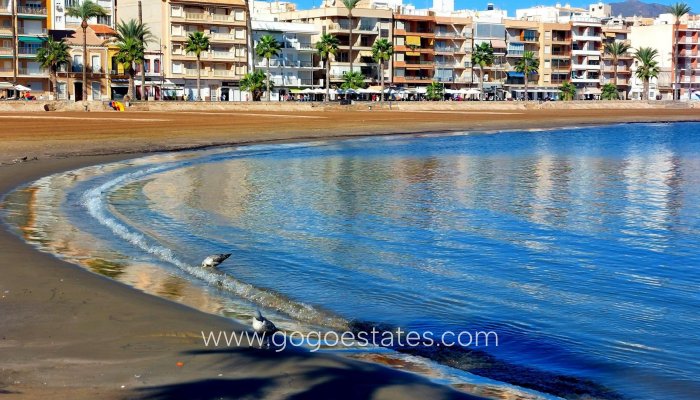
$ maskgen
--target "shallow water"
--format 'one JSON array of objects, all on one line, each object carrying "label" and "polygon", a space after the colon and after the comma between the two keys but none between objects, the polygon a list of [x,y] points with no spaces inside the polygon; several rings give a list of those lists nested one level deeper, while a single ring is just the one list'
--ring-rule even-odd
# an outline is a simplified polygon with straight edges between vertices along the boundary
[{"label": "shallow water", "polygon": [[[494,330],[500,345],[471,352],[420,353],[442,363],[481,375],[574,399],[581,393],[600,398],[696,398],[700,391],[699,278],[696,270],[700,263],[700,123],[624,125],[536,132],[360,139],[287,145],[265,145],[155,156],[129,162],[89,168],[44,179],[15,192],[4,200],[5,216],[28,241],[99,272],[147,291],[210,311],[244,319],[260,305],[287,329],[342,328],[365,321],[424,332]],[[220,267],[226,278],[195,267],[205,254],[227,251],[235,255]]]}]

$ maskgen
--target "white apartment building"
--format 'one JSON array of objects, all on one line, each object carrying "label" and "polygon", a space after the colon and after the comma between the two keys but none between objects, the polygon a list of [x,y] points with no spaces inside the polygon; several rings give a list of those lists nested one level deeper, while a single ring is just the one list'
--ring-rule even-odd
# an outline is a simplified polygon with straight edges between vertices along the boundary
[{"label": "white apartment building", "polygon": [[[75,17],[66,16],[66,9],[78,4],[83,0],[53,0],[51,3],[53,4],[52,17],[52,29],[59,30],[63,30],[69,27],[75,27],[80,25],[82,21]],[[106,25],[114,28],[118,21],[115,21],[116,0],[93,0],[106,11],[107,15],[102,17],[93,18],[87,23]]]},{"label": "white apartment building", "polygon": [[[271,100],[277,100],[290,93],[294,93],[306,88],[321,87],[324,83],[322,79],[314,80],[314,72],[322,70],[323,66],[320,61],[314,61],[314,55],[316,51],[314,45],[315,40],[321,33],[320,27],[311,24],[265,21],[252,21],[254,48],[262,36],[269,35],[274,36],[282,46],[279,56],[270,59],[270,79],[274,86],[271,95]],[[267,60],[252,54],[255,68],[267,71]]]},{"label": "white apartment building", "polygon": [[[643,26],[632,26],[628,37],[630,41],[631,46],[636,49],[640,47],[650,47],[656,49],[659,54],[656,60],[659,64],[660,72],[658,78],[651,78],[649,86],[649,99],[664,99],[668,100],[672,99],[672,90],[671,86],[672,76],[674,34],[672,24],[664,23],[656,23],[658,24]],[[631,78],[630,99],[641,99],[643,90],[643,81],[636,76],[638,63],[635,59],[631,66],[632,73]]]},{"label": "white apartment building", "polygon": [[571,82],[581,89],[581,95],[590,96],[600,95],[600,90],[598,87],[601,77],[601,60],[602,30],[600,18],[591,17],[585,14],[576,14],[571,17],[572,47],[572,67]]}]

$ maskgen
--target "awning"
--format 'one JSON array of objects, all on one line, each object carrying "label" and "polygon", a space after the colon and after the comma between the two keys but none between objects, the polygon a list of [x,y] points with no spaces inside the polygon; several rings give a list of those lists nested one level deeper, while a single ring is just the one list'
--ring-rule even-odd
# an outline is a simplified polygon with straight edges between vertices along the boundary
[{"label": "awning", "polygon": [[46,40],[45,38],[31,37],[19,37],[19,41],[27,43],[42,43]]},{"label": "awning", "polygon": [[588,87],[584,89],[583,94],[598,95],[602,94],[601,89]]},{"label": "awning", "polygon": [[366,50],[361,50],[359,53],[360,57],[372,57],[372,51]]},{"label": "awning", "polygon": [[505,40],[491,40],[490,42],[493,48],[505,48],[507,47],[506,42]]},{"label": "awning", "polygon": [[507,72],[508,76],[512,78],[524,78],[524,73],[520,72]]},{"label": "awning", "polygon": [[0,90],[5,90],[14,89],[14,87],[11,83],[7,82],[0,82]]},{"label": "awning", "polygon": [[405,42],[407,46],[411,45],[415,45],[420,46],[421,44],[421,38],[418,36],[407,36]]},{"label": "awning", "polygon": [[302,92],[302,91],[303,90],[299,89],[292,88],[291,90],[290,88],[290,93],[294,94],[298,94]]},{"label": "awning", "polygon": [[405,52],[405,55],[408,56],[420,56],[420,52]]}]

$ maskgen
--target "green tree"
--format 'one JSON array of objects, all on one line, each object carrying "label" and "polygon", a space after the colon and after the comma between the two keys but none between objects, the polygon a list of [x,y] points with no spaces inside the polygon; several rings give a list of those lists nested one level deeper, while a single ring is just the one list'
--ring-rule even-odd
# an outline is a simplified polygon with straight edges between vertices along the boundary
[{"label": "green tree", "polygon": [[343,82],[340,87],[343,89],[359,89],[365,87],[365,76],[361,72],[357,71],[350,71],[343,74]]},{"label": "green tree", "polygon": [[691,13],[691,7],[683,2],[677,2],[670,6],[669,12],[674,16],[674,31],[673,60],[674,65],[673,78],[673,84],[674,88],[673,95],[674,100],[678,100],[680,97],[680,84],[678,63],[679,59],[679,52],[678,48],[680,19],[685,15]]},{"label": "green tree", "polygon": [[[240,82],[240,86],[242,90],[247,91],[251,93],[254,101],[260,101],[263,93],[267,89],[266,78],[265,73],[261,70],[255,70],[255,71],[248,73],[242,78]],[[272,90],[273,86],[269,86],[269,90]]]},{"label": "green tree", "polygon": [[601,92],[601,98],[604,100],[618,100],[619,98],[619,93],[616,85],[611,83],[607,83],[602,87]]},{"label": "green tree", "polygon": [[444,100],[444,85],[441,83],[433,81],[427,86],[426,91],[426,96],[428,100],[435,101]]},{"label": "green tree", "polygon": [[613,41],[604,44],[604,53],[611,56],[614,70],[614,83],[616,87],[619,85],[618,76],[618,67],[619,57],[620,57],[628,53],[631,47],[630,45],[624,42],[620,41]]},{"label": "green tree", "polygon": [[267,101],[269,102],[271,97],[270,88],[270,58],[278,56],[281,50],[281,45],[274,36],[268,34],[263,36],[259,39],[258,43],[255,49],[256,55],[265,59],[267,68],[266,85]]},{"label": "green tree", "polygon": [[342,0],[343,5],[345,6],[348,11],[349,29],[349,49],[350,69],[351,73],[353,70],[353,58],[354,60],[353,51],[353,9],[355,9],[360,0]]},{"label": "green tree", "polygon": [[210,47],[210,43],[209,38],[204,33],[200,31],[195,31],[197,32],[190,33],[187,40],[185,44],[185,51],[194,53],[197,59],[197,82],[196,80],[197,88],[197,100],[202,100],[201,91],[200,81],[201,73],[201,53],[207,51]]},{"label": "green tree", "polygon": [[660,70],[659,69],[658,62],[655,60],[658,55],[658,51],[656,49],[648,47],[639,47],[634,56],[637,63],[637,69],[635,73],[636,76],[643,81],[644,92],[642,96],[642,100],[649,100],[649,83],[652,78],[657,78]]},{"label": "green tree", "polygon": [[135,85],[134,80],[135,72],[134,65],[143,63],[145,49],[142,41],[137,38],[128,36],[117,42],[117,52],[115,57],[117,61],[124,66],[129,78],[128,95],[130,99],[134,99]]},{"label": "green tree", "polygon": [[330,79],[330,60],[331,56],[335,56],[337,54],[339,47],[339,42],[338,38],[330,34],[322,34],[321,38],[315,45],[317,51],[320,57],[325,63],[325,69],[326,75],[325,84],[326,94],[323,102],[328,102],[330,93],[329,85]]},{"label": "green tree", "polygon": [[48,69],[51,77],[52,92],[54,95],[54,99],[58,99],[57,82],[57,72],[61,65],[66,65],[70,62],[69,46],[63,39],[59,40],[55,40],[50,36],[49,36],[45,46],[38,50],[36,56],[36,60],[42,68]]},{"label": "green tree", "polygon": [[566,101],[570,101],[574,99],[576,94],[577,89],[576,88],[572,83],[567,81],[562,84],[563,85],[559,87],[559,89],[561,93],[562,100]]},{"label": "green tree", "polygon": [[69,7],[65,11],[66,16],[78,18],[81,20],[81,27],[83,31],[83,54],[82,77],[83,100],[87,100],[87,72],[86,68],[87,62],[87,48],[86,31],[88,26],[88,20],[94,18],[107,15],[106,10],[97,4],[90,0],[85,0],[73,6]]},{"label": "green tree", "polygon": [[495,59],[493,47],[490,42],[483,42],[474,48],[472,55],[472,64],[478,66],[479,74],[480,99],[483,95],[483,85],[484,67],[493,65]]},{"label": "green tree", "polygon": [[535,58],[535,54],[531,51],[525,51],[522,58],[516,62],[515,67],[515,71],[523,73],[524,77],[524,95],[526,102],[528,99],[528,79],[529,75],[538,71],[539,65],[539,61]]},{"label": "green tree", "polygon": [[386,61],[388,61],[393,53],[393,45],[386,39],[383,38],[376,41],[372,47],[372,56],[374,60],[378,64],[380,72],[380,86],[381,88],[380,103],[383,103],[384,99],[384,65]]},{"label": "green tree", "polygon": [[[143,65],[145,62],[145,48],[148,43],[153,40],[153,36],[147,25],[134,19],[131,19],[126,22],[122,20],[118,23],[116,28],[117,34],[116,38],[118,42],[124,42],[126,38],[131,38],[140,43],[144,49],[143,54],[143,58],[137,64]],[[142,68],[141,84],[142,92],[141,100],[147,100],[145,80],[145,68]],[[136,92],[131,88],[134,93]]]}]

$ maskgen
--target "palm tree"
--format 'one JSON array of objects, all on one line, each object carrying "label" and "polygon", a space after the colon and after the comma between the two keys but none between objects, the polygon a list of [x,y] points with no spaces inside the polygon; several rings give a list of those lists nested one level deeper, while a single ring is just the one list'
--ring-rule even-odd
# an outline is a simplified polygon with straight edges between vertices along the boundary
[{"label": "palm tree", "polygon": [[201,31],[197,31],[189,34],[185,46],[185,51],[194,53],[197,59],[197,100],[202,100],[201,91],[200,81],[201,71],[201,53],[208,50],[210,46],[209,38]]},{"label": "palm tree", "polygon": [[[132,38],[141,43],[144,49],[144,57],[139,64],[143,65],[145,62],[145,49],[147,44],[153,40],[153,36],[147,25],[134,19],[132,19],[127,22],[121,21],[117,25],[117,34],[116,38],[118,42],[122,42],[127,38]],[[142,100],[146,100],[145,68],[142,68],[142,85],[141,83]]]},{"label": "palm tree", "polygon": [[380,103],[383,103],[384,97],[384,65],[386,61],[388,61],[393,53],[393,45],[386,39],[383,38],[376,41],[372,47],[372,56],[375,62],[379,65],[380,73],[380,86],[381,88]]},{"label": "palm tree", "polygon": [[326,76],[325,83],[326,94],[323,102],[328,102],[330,92],[329,88],[330,74],[330,57],[336,55],[339,47],[339,42],[338,38],[330,34],[322,34],[320,39],[315,46],[320,57],[325,63]]},{"label": "palm tree", "polygon": [[67,43],[63,39],[56,41],[50,36],[49,36],[45,47],[40,48],[37,52],[36,59],[40,66],[49,70],[51,78],[52,91],[56,100],[58,98],[57,83],[57,72],[60,66],[68,64],[70,60],[69,47]]},{"label": "palm tree", "polygon": [[619,99],[619,95],[618,91],[617,86],[611,83],[607,83],[602,87],[601,92],[601,98],[604,100],[617,100]]},{"label": "palm tree", "polygon": [[271,97],[270,88],[270,58],[278,56],[281,50],[281,45],[274,36],[268,34],[261,37],[255,49],[256,55],[265,59],[266,59],[267,74],[266,78],[267,98],[268,103]]},{"label": "palm tree", "polygon": [[568,81],[563,83],[561,87],[559,89],[561,93],[563,101],[570,101],[574,99],[577,90],[576,89],[575,85],[574,85]]},{"label": "palm tree", "polygon": [[524,96],[526,101],[529,99],[528,94],[528,77],[531,73],[535,72],[536,73],[539,67],[539,62],[532,51],[525,51],[522,58],[516,62],[515,67],[515,71],[518,72],[523,73],[524,77]]},{"label": "palm tree", "polygon": [[680,18],[691,12],[691,7],[685,3],[681,2],[677,2],[670,6],[669,12],[674,16],[674,32],[673,59],[674,66],[673,77],[674,92],[673,93],[673,99],[676,100],[680,98],[680,82],[678,68],[678,50],[679,32]]},{"label": "palm tree", "polygon": [[493,47],[490,42],[483,42],[475,47],[472,56],[472,63],[478,66],[480,78],[480,97],[483,96],[483,74],[484,76],[483,67],[489,66],[493,64],[495,60]]},{"label": "palm tree", "polygon": [[620,41],[613,41],[604,44],[604,53],[611,56],[614,70],[614,81],[615,87],[618,87],[618,61],[620,57],[628,53],[631,47],[630,45],[624,42]]},{"label": "palm tree", "polygon": [[262,70],[258,70],[248,73],[241,79],[240,84],[241,90],[247,91],[251,93],[254,101],[260,101],[262,94],[263,90],[267,88],[271,89],[271,87],[267,86],[265,81],[266,77]]},{"label": "palm tree", "polygon": [[434,101],[444,100],[444,84],[438,82],[432,81],[426,88],[426,96],[429,100]]},{"label": "palm tree", "polygon": [[87,100],[87,72],[86,68],[87,60],[87,47],[86,32],[88,25],[88,21],[89,19],[107,15],[106,10],[92,1],[90,0],[84,0],[81,2],[74,6],[66,8],[65,16],[75,17],[81,19],[81,27],[83,31],[83,55],[82,78],[83,100]]},{"label": "palm tree", "polygon": [[138,38],[128,36],[117,42],[117,46],[116,61],[123,65],[129,77],[128,95],[130,99],[134,99],[135,85],[134,81],[135,71],[134,65],[143,63],[145,49],[143,43]]},{"label": "palm tree", "polygon": [[340,85],[342,89],[359,89],[365,87],[365,76],[361,72],[357,71],[351,71],[343,74],[343,78],[344,82]]},{"label": "palm tree", "polygon": [[642,100],[649,100],[649,82],[651,78],[656,78],[659,73],[659,69],[657,61],[654,60],[658,56],[658,52],[656,49],[649,47],[642,47],[636,50],[634,57],[637,62],[638,62],[637,69],[635,74],[638,78],[643,80],[643,88],[644,92],[642,96]]},{"label": "palm tree", "polygon": [[349,26],[349,48],[350,70],[352,73],[353,69],[353,18],[352,11],[356,7],[360,0],[342,0],[343,4],[347,8],[348,12]]}]

